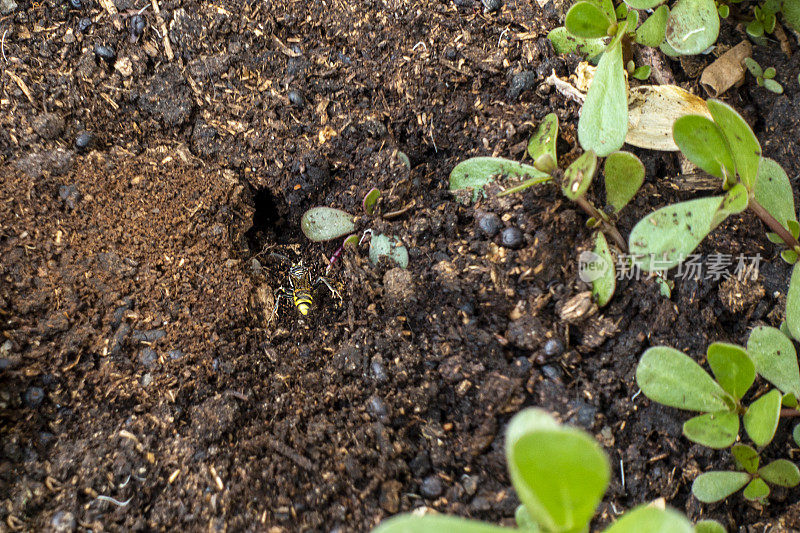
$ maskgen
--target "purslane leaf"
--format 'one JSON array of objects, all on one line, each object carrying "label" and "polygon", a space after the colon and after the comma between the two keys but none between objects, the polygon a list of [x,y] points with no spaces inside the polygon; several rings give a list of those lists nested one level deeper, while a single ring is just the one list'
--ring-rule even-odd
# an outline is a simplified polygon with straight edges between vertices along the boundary
[{"label": "purslane leaf", "polygon": [[673,138],[683,154],[695,165],[711,175],[730,181],[735,177],[735,164],[725,136],[719,126],[707,118],[699,115],[687,115],[677,119],[673,126]]},{"label": "purslane leaf", "polygon": [[743,419],[745,428],[749,436],[757,446],[762,447],[769,443],[772,439],[776,430],[779,421],[781,404],[781,396],[780,391],[774,389],[759,398],[750,405],[744,415]]},{"label": "purslane leaf", "polygon": [[628,125],[626,84],[624,74],[621,45],[618,40],[614,40],[602,55],[580,114],[578,129],[578,140],[583,149],[587,151],[592,150],[600,157],[604,157],[621,148],[624,143]]},{"label": "purslane leaf", "polygon": [[720,471],[711,471],[699,475],[694,481],[692,487],[692,492],[697,499],[704,503],[712,503],[723,499],[739,490],[747,484],[751,480],[751,475],[746,472]]},{"label": "purslane leaf", "polygon": [[724,390],[738,400],[747,392],[754,382],[756,373],[754,364],[743,347],[732,344],[717,342],[711,344],[707,351],[707,360],[718,382]]},{"label": "purslane leaf", "polygon": [[679,351],[669,347],[658,346],[649,348],[642,356],[636,370],[636,381],[646,396],[652,400],[669,406],[691,411],[712,412],[730,411],[734,401],[702,368],[697,362]]},{"label": "purslane leaf", "polygon": [[683,433],[689,440],[708,447],[716,449],[722,449],[731,446],[735,441],[738,435],[739,429],[739,418],[737,413],[726,411],[721,412],[708,413],[694,417],[686,421],[683,426]]},{"label": "purslane leaf", "polygon": [[718,37],[720,24],[719,17],[714,0],[678,0],[669,14],[666,30],[666,42],[676,52],[683,55],[692,55],[701,53],[714,43]]},{"label": "purslane leaf", "polygon": [[800,369],[795,348],[791,340],[778,329],[765,326],[758,326],[752,330],[747,343],[747,352],[755,367],[758,374],[783,392],[800,396]]},{"label": "purslane leaf", "polygon": [[645,172],[644,166],[638,157],[628,152],[613,152],[604,160],[604,169],[607,203],[613,207],[615,212],[619,212],[632,199],[643,183]]},{"label": "purslane leaf", "polygon": [[712,99],[707,101],[707,106],[715,121],[725,136],[732,155],[737,173],[742,183],[749,191],[753,190],[758,172],[762,150],[757,138],[745,120],[730,106],[721,101]]},{"label": "purslane leaf", "polygon": [[511,480],[521,501],[525,506],[531,518],[545,530],[576,531],[586,528],[595,511],[607,487],[610,476],[608,461],[600,445],[589,435],[579,429],[554,425],[551,416],[537,409],[528,409],[515,416],[510,423],[506,438],[506,453]]},{"label": "purslane leaf", "polygon": [[707,197],[667,206],[658,210],[639,221],[632,230],[629,239],[629,248],[636,264],[644,271],[665,271],[681,263],[699,244],[719,222],[716,216],[724,197]]}]

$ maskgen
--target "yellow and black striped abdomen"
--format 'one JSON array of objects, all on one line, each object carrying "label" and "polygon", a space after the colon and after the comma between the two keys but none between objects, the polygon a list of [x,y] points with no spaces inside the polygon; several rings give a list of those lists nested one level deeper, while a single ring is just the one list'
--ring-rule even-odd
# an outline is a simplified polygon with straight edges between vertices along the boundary
[{"label": "yellow and black striped abdomen", "polygon": [[313,303],[313,296],[310,288],[296,288],[293,293],[293,303],[302,315],[307,315],[309,310]]}]

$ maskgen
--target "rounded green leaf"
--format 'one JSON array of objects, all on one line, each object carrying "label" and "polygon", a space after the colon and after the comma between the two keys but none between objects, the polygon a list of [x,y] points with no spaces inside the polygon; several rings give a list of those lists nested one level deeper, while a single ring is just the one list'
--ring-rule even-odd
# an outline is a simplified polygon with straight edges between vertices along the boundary
[{"label": "rounded green leaf", "polygon": [[583,149],[587,151],[592,150],[600,157],[604,157],[622,147],[627,133],[628,121],[627,95],[622,56],[622,51],[619,41],[613,41],[602,55],[580,114],[578,129],[578,140]]},{"label": "rounded green leaf", "polygon": [[765,78],[763,81],[764,88],[776,94],[783,94],[784,90],[783,86],[778,82],[773,79]]},{"label": "rounded green leaf", "polygon": [[578,37],[587,39],[607,37],[608,33],[608,28],[612,21],[608,19],[603,10],[596,4],[584,1],[574,4],[569,10],[566,15],[565,22],[565,26],[570,33]]},{"label": "rounded green leaf", "polygon": [[783,407],[787,407],[793,409],[797,407],[798,403],[797,398],[794,393],[788,393],[783,395],[781,402]]},{"label": "rounded green leaf", "polygon": [[573,162],[564,172],[564,183],[562,189],[563,194],[568,198],[573,201],[578,198],[583,197],[590,186],[597,167],[597,155],[591,150],[584,153]]},{"label": "rounded green leaf", "polygon": [[747,445],[737,444],[732,447],[732,452],[735,461],[738,467],[752,474],[756,473],[758,469],[760,458],[757,451],[752,447]]},{"label": "rounded green leaf", "polygon": [[781,394],[779,390],[774,389],[762,396],[750,405],[744,415],[743,419],[745,428],[752,441],[759,447],[763,447],[771,441],[777,428],[780,416],[781,402]]},{"label": "rounded green leaf", "polygon": [[544,119],[530,139],[527,147],[528,153],[534,162],[541,156],[545,154],[550,155],[553,161],[557,161],[556,145],[558,136],[558,116],[554,113],[549,113]]},{"label": "rounded green leaf", "polygon": [[669,406],[691,411],[710,412],[728,411],[733,401],[725,391],[692,359],[679,351],[669,347],[658,346],[649,348],[642,356],[636,370],[636,381],[646,396],[652,400]]},{"label": "rounded green leaf", "polygon": [[301,228],[306,237],[311,241],[318,242],[330,240],[353,232],[355,228],[354,217],[348,213],[338,209],[327,207],[316,207],[310,209],[304,213],[301,219]]},{"label": "rounded green leaf", "polygon": [[778,329],[764,326],[758,326],[752,330],[747,343],[747,353],[753,362],[758,374],[783,392],[794,394],[797,398],[800,394],[800,369],[795,348],[791,340]]},{"label": "rounded green leaf", "polygon": [[707,197],[667,206],[658,210],[639,221],[632,230],[629,239],[629,248],[636,264],[644,271],[665,271],[681,263],[699,244],[719,222],[715,216],[722,203],[723,197]]},{"label": "rounded green leaf", "polygon": [[746,485],[751,480],[751,475],[745,472],[719,471],[714,471],[701,474],[695,479],[692,486],[692,492],[697,499],[704,503],[712,503],[723,499],[734,493]]},{"label": "rounded green leaf", "polygon": [[673,139],[681,151],[693,164],[711,175],[731,181],[735,175],[735,163],[726,139],[721,129],[712,121],[705,117],[698,115],[687,115],[677,119],[673,125]]},{"label": "rounded green leaf", "polygon": [[451,516],[433,514],[421,516],[408,513],[395,516],[384,521],[370,533],[427,533],[449,531],[456,531],[466,533],[510,533],[518,530],[497,526],[487,523]]},{"label": "rounded green leaf", "polygon": [[767,79],[769,79],[774,78],[777,73],[775,68],[773,67],[768,67],[763,73],[763,77]]},{"label": "rounded green leaf", "polygon": [[685,516],[671,508],[660,509],[652,505],[640,505],[625,514],[604,531],[604,533],[639,533],[645,531],[649,533],[694,533],[695,529]]},{"label": "rounded green leaf", "polygon": [[365,196],[362,203],[362,206],[366,214],[371,215],[374,213],[375,207],[379,198],[380,198],[381,194],[380,190],[376,188],[372,188]]},{"label": "rounded green leaf", "polygon": [[701,53],[713,44],[718,37],[720,24],[719,17],[714,0],[679,0],[674,6],[669,15],[666,30],[666,41],[672,49],[683,55],[692,55]]},{"label": "rounded green leaf", "polygon": [[492,157],[476,157],[464,161],[458,164],[451,172],[449,180],[449,189],[452,191],[469,188],[473,189],[473,200],[477,199],[480,190],[498,176],[545,178],[550,179],[549,175],[531,166],[507,159]]},{"label": "rounded green leaf", "polygon": [[783,22],[788,25],[797,32],[800,32],[800,1],[796,0],[785,0],[782,5],[781,9],[783,17]]},{"label": "rounded green leaf", "polygon": [[615,263],[604,234],[599,230],[595,236],[595,246],[593,252],[595,254],[592,259],[601,263],[593,270],[598,276],[591,279],[593,296],[599,308],[605,306],[613,296],[616,286],[616,278]]},{"label": "rounded green leaf", "polygon": [[794,427],[792,435],[794,441],[797,446],[800,446],[800,424],[799,424]]},{"label": "rounded green leaf", "polygon": [[409,259],[407,249],[398,238],[381,234],[372,236],[370,241],[369,258],[373,264],[377,264],[381,257],[387,257],[391,259],[402,268],[407,268]]},{"label": "rounded green leaf", "polygon": [[763,75],[763,71],[760,65],[756,61],[749,57],[745,57],[743,61],[746,67],[751,74],[755,77],[759,77]]},{"label": "rounded green leaf", "polygon": [[640,66],[636,68],[632,74],[633,77],[639,80],[643,81],[648,79],[651,73],[651,68],[648,64],[643,66]]},{"label": "rounded green leaf", "polygon": [[506,438],[506,452],[511,480],[521,501],[525,506],[531,518],[545,530],[568,531],[585,529],[595,512],[608,484],[610,473],[608,461],[601,447],[591,436],[575,428],[553,425],[552,418],[538,410],[528,409],[515,416],[510,423]]},{"label": "rounded green leaf", "polygon": [[757,138],[745,120],[730,106],[718,100],[708,100],[707,105],[710,113],[725,136],[733,158],[736,170],[741,181],[748,190],[752,190],[757,177],[762,150]]},{"label": "rounded green leaf", "polygon": [[767,484],[762,479],[756,478],[749,483],[743,492],[743,496],[748,500],[753,501],[761,501],[768,497],[770,490]]},{"label": "rounded green leaf", "polygon": [[618,212],[627,205],[642,185],[645,174],[645,168],[639,158],[628,152],[613,152],[605,159],[604,166],[606,193],[606,202]]},{"label": "rounded green leaf", "polygon": [[625,4],[629,6],[634,9],[643,9],[641,10],[651,9],[656,6],[663,3],[666,0],[625,0]]},{"label": "rounded green leaf", "polygon": [[[786,312],[786,326],[794,339],[800,339],[800,267],[796,266],[793,269],[788,291],[787,295]],[[798,397],[800,397],[800,392],[792,390]]]},{"label": "rounded green leaf", "polygon": [[708,519],[698,521],[695,525],[695,533],[726,533],[725,527],[717,521]]},{"label": "rounded green leaf", "polygon": [[767,482],[776,485],[784,487],[794,487],[800,484],[800,471],[796,465],[790,461],[785,459],[777,459],[759,469],[758,472],[759,476]]},{"label": "rounded green leaf", "polygon": [[797,222],[792,186],[786,173],[778,163],[770,158],[762,157],[759,164],[758,175],[754,190],[755,199],[764,208],[781,224],[786,226],[788,221]]},{"label": "rounded green leaf", "polygon": [[666,26],[669,13],[669,9],[666,5],[662,5],[655,10],[636,30],[636,41],[643,45],[653,47],[658,47],[664,42],[666,31]]},{"label": "rounded green leaf", "polygon": [[557,54],[564,55],[574,53],[581,55],[587,58],[594,58],[600,54],[605,50],[606,44],[603,39],[583,39],[570,34],[565,27],[558,27],[548,33],[547,37],[551,42]]},{"label": "rounded green leaf", "polygon": [[684,423],[683,428],[683,433],[685,437],[692,441],[705,446],[716,449],[722,449],[731,446],[738,436],[739,426],[739,418],[737,413],[726,411],[723,412],[709,413],[691,418]]},{"label": "rounded green leaf", "polygon": [[707,352],[707,360],[719,384],[736,399],[740,399],[752,385],[755,379],[755,367],[744,348],[732,344],[717,342],[710,345]]}]

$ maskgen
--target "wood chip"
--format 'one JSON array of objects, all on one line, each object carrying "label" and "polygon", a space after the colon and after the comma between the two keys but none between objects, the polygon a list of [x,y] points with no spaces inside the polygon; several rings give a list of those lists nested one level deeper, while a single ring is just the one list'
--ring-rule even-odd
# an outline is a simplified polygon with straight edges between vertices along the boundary
[{"label": "wood chip", "polygon": [[744,59],[752,56],[752,46],[749,41],[744,40],[726,52],[705,68],[701,74],[700,83],[703,88],[711,97],[715,97],[719,96],[735,85],[739,85],[744,80],[746,69],[744,65]]}]

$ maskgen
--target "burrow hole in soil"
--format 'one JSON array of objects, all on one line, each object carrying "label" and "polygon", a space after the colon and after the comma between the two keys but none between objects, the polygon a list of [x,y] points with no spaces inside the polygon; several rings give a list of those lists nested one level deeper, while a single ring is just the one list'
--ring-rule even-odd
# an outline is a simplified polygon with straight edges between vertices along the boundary
[{"label": "burrow hole in soil", "polygon": [[289,207],[280,199],[275,196],[269,188],[264,187],[253,191],[252,197],[255,210],[253,216],[252,227],[244,234],[251,254],[258,254],[266,245],[277,244],[289,244],[297,241],[297,230],[288,225],[286,215],[289,211]]}]

